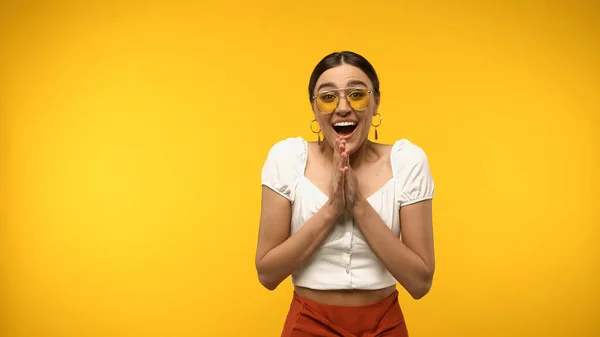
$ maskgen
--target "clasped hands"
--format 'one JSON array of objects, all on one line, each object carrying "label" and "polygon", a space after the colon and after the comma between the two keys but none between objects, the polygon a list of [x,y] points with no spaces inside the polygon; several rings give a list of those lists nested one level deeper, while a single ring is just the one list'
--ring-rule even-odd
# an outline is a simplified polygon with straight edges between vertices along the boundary
[{"label": "clasped hands", "polygon": [[331,182],[330,201],[338,216],[348,211],[353,216],[360,203],[364,198],[360,192],[356,175],[349,163],[349,155],[346,146],[346,139],[343,137],[338,137],[335,142],[333,158],[333,169]]}]

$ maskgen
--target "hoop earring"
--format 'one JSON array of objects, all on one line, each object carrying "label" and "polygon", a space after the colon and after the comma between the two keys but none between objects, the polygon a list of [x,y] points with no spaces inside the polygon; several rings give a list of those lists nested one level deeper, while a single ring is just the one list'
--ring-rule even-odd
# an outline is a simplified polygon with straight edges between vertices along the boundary
[{"label": "hoop earring", "polygon": [[378,133],[377,128],[381,125],[382,121],[382,117],[381,114],[377,113],[373,116],[379,116],[379,123],[375,125],[375,124],[372,123],[372,125],[374,128],[374,135],[376,141],[378,138]]},{"label": "hoop earring", "polygon": [[321,135],[321,131],[320,127],[318,131],[316,131],[314,130],[313,125],[314,122],[319,122],[315,119],[310,122],[310,129],[313,133],[317,134],[318,141],[318,145],[321,145],[321,140],[320,133]]}]

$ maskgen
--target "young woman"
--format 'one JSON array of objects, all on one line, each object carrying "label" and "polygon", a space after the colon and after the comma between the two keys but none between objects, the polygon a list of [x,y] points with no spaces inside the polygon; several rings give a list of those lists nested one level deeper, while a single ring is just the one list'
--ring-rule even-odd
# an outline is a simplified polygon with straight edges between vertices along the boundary
[{"label": "young woman", "polygon": [[300,137],[284,139],[276,143],[270,150],[262,171],[262,203],[256,265],[259,281],[268,289],[273,290],[290,275],[295,288],[291,305],[282,333],[282,337],[311,336],[409,336],[398,300],[397,282],[415,299],[423,297],[430,289],[434,272],[434,257],[432,223],[432,202],[434,186],[426,154],[421,148],[405,139],[400,139],[389,145],[375,143],[368,139],[370,128],[379,126],[382,120],[378,110],[380,100],[379,81],[374,68],[364,57],[352,52],[341,52],[328,55],[317,64],[309,80],[309,98],[315,116],[310,129],[317,134],[317,141],[309,142]]}]

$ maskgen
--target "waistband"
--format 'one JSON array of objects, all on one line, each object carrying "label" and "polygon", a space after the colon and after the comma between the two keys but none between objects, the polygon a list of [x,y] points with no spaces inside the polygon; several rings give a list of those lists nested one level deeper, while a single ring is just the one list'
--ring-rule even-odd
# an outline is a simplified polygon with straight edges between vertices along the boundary
[{"label": "waistband", "polygon": [[394,331],[399,336],[408,336],[403,314],[398,302],[398,293],[396,289],[392,294],[381,300],[371,304],[355,306],[345,306],[326,304],[315,301],[301,296],[294,291],[293,299],[283,336],[291,336],[291,332],[296,330],[315,335],[321,335],[334,334],[345,337],[354,337],[358,336],[371,337]]},{"label": "waistband", "polygon": [[377,309],[383,307],[388,307],[393,303],[397,301],[399,295],[398,290],[394,290],[392,293],[385,298],[376,302],[370,304],[353,306],[347,306],[335,305],[318,302],[314,300],[304,297],[300,295],[295,291],[293,293],[293,299],[300,302],[305,305],[316,308],[317,307],[324,309],[341,310],[370,310]]}]

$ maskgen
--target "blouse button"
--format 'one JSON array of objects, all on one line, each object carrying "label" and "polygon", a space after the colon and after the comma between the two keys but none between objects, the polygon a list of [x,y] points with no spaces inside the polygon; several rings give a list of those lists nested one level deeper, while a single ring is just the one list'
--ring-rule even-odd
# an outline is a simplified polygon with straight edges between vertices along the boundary
[{"label": "blouse button", "polygon": [[349,237],[351,234],[350,232],[346,232],[345,235]]},{"label": "blouse button", "polygon": [[346,269],[346,273],[349,274],[350,272],[350,270],[348,269]]}]

